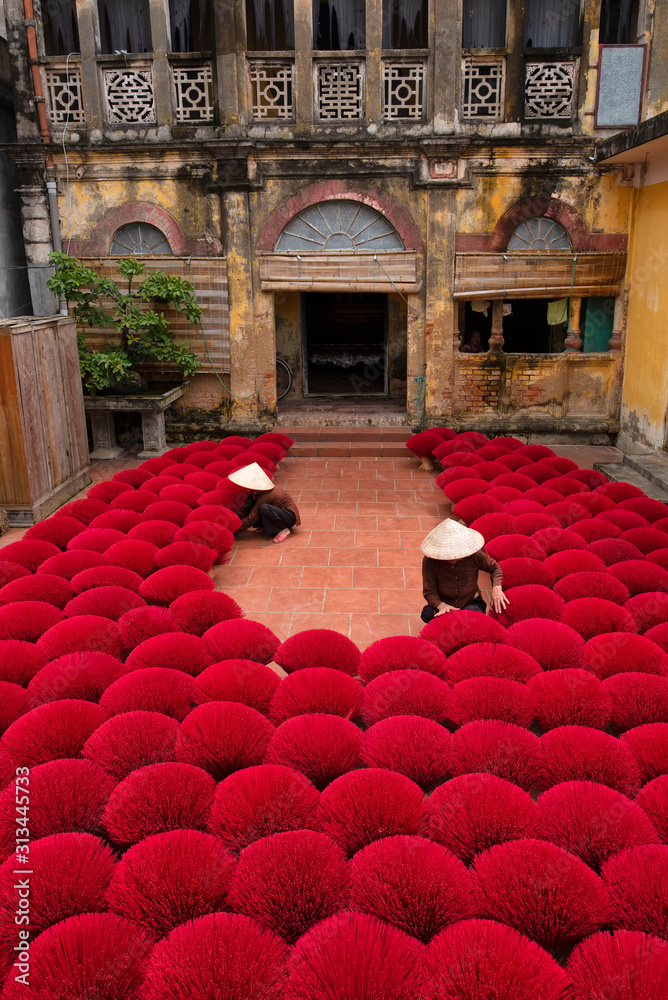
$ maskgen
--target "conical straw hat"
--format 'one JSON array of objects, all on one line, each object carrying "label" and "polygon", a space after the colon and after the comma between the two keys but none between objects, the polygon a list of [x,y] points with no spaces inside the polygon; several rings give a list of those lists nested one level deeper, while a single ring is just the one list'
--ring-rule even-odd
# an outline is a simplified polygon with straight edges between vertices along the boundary
[{"label": "conical straw hat", "polygon": [[247,489],[255,491],[264,491],[273,489],[274,485],[272,481],[259,464],[253,463],[242,467],[232,472],[228,475],[228,479],[234,483]]},{"label": "conical straw hat", "polygon": [[447,519],[442,522],[427,535],[420,546],[422,553],[429,558],[444,560],[454,560],[464,558],[471,555],[481,549],[485,543],[484,537],[478,532],[467,527],[452,519]]}]

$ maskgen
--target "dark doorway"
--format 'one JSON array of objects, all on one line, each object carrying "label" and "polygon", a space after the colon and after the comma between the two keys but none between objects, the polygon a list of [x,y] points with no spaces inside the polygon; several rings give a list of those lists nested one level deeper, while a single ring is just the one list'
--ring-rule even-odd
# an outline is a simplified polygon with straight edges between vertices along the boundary
[{"label": "dark doorway", "polygon": [[303,339],[304,395],[388,395],[387,358],[387,296],[383,294],[365,293],[304,293],[303,298]]}]

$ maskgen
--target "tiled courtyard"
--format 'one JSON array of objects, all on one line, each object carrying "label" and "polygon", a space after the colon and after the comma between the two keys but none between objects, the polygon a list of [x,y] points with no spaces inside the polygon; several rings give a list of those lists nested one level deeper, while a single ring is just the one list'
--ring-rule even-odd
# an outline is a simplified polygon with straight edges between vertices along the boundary
[{"label": "tiled courtyard", "polygon": [[[302,525],[280,546],[249,531],[239,536],[227,563],[214,569],[217,587],[235,598],[248,616],[269,626],[281,640],[301,630],[326,627],[346,634],[362,648],[380,637],[399,634],[418,634],[422,626],[421,566],[420,541],[444,516],[443,493],[435,486],[435,473],[424,472],[407,450],[404,458],[347,457],[285,457],[275,478],[299,505]],[[612,447],[553,446],[556,453],[576,460],[581,467],[592,467],[593,463],[621,461],[621,453]],[[92,472],[93,482],[105,480],[121,469],[141,464],[131,455],[116,462],[94,462]],[[0,539],[0,545],[17,540],[23,533],[15,528]]]}]

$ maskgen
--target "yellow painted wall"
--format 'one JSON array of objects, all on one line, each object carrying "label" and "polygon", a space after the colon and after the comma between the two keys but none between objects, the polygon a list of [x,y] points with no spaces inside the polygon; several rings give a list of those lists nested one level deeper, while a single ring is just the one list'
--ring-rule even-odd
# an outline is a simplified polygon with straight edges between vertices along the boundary
[{"label": "yellow painted wall", "polygon": [[662,447],[665,441],[668,400],[668,282],[665,277],[668,266],[668,180],[638,189],[633,223],[629,267],[629,306],[627,332],[625,372],[622,400],[622,417],[623,445],[628,448],[628,439],[653,447]]}]

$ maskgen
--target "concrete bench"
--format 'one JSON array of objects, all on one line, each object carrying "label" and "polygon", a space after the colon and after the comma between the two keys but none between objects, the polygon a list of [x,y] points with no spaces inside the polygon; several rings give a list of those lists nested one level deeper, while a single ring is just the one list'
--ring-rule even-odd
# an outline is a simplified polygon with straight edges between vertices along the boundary
[{"label": "concrete bench", "polygon": [[117,458],[123,453],[123,449],[117,446],[114,421],[114,412],[139,412],[142,417],[143,449],[138,456],[141,460],[162,455],[167,450],[165,428],[165,410],[185,392],[186,385],[179,385],[163,392],[149,391],[138,395],[108,396],[84,396],[85,411],[90,415],[94,449],[89,457],[95,460],[109,460]]}]

